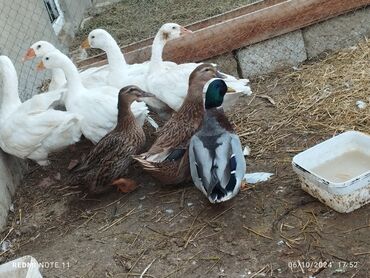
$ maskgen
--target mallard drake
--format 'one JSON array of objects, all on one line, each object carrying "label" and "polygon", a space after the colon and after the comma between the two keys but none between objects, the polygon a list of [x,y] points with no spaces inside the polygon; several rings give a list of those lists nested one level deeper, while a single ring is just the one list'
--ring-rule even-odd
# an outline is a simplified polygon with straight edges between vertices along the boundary
[{"label": "mallard drake", "polygon": [[147,93],[135,86],[127,86],[120,90],[118,100],[118,114],[117,125],[112,131],[102,138],[99,142],[86,157],[83,162],[74,169],[71,175],[71,183],[75,184],[78,183],[88,186],[90,193],[98,194],[109,190],[114,185],[123,192],[128,188],[134,187],[135,181],[124,177],[127,172],[128,167],[132,161],[132,155],[136,154],[141,150],[145,143],[145,134],[140,124],[133,114],[130,108],[131,104],[135,101],[141,101],[142,98],[154,96],[151,94]]},{"label": "mallard drake", "polygon": [[[91,88],[95,87],[99,85],[103,85],[106,77],[108,73],[107,66],[103,66],[97,67],[90,68],[84,71],[79,72],[83,85],[87,88]],[[37,57],[41,58],[48,53],[55,51],[59,51],[54,45],[46,41],[38,41],[31,45],[24,56],[22,60],[25,61],[31,60]],[[49,91],[57,90],[66,89],[66,80],[65,75],[62,69],[57,68],[53,68],[51,71],[51,81],[49,85]]]},{"label": "mallard drake", "polygon": [[[114,38],[104,29],[94,29],[89,34],[86,40],[81,45],[82,48],[97,48],[106,52],[108,64],[107,68],[106,81],[105,79],[106,84],[120,89],[125,86],[131,85],[135,85],[146,91],[147,89],[147,84],[146,79],[148,72],[149,66],[148,62],[140,64],[127,64],[124,56],[120,48]],[[153,97],[144,100],[151,110],[159,114],[163,118],[168,118],[168,114],[172,114],[173,110],[169,106],[157,98]]]},{"label": "mallard drake", "polygon": [[154,143],[148,151],[133,158],[137,160],[144,170],[164,184],[176,184],[186,180],[190,176],[188,156],[188,147],[191,136],[195,134],[202,121],[204,112],[203,101],[203,88],[207,81],[212,78],[220,76],[215,67],[209,64],[202,64],[195,69],[189,78],[189,86],[188,93],[183,103],[178,112],[174,112],[172,116],[158,132],[158,136]]},{"label": "mallard drake", "polygon": [[[78,114],[82,116],[81,125],[82,132],[84,136],[96,144],[102,138],[115,127],[117,119],[117,101],[118,89],[110,86],[99,86],[88,89],[83,86],[81,79],[76,67],[70,59],[59,51],[55,51],[49,53],[43,57],[41,61],[38,65],[38,70],[57,68],[61,68],[66,76],[67,82],[67,90],[65,94],[65,106],[67,110]],[[138,119],[141,126],[143,125],[149,111],[145,103],[134,101],[131,105],[131,109],[135,117]]]},{"label": "mallard drake", "polygon": [[0,73],[2,76],[2,101],[0,107],[0,145],[3,150],[8,153],[24,159],[29,158],[41,165],[48,165],[48,153],[58,150],[75,143],[81,138],[80,116],[74,113],[54,110],[49,108],[54,106],[60,99],[59,94],[43,94],[37,95],[26,101],[21,103],[18,93],[18,80],[16,71],[13,64],[9,58],[5,56],[0,56]]},{"label": "mallard drake", "polygon": [[[188,80],[190,75],[197,66],[202,65],[199,63],[186,63],[177,65],[176,63],[163,62],[162,55],[165,44],[169,41],[191,33],[192,32],[175,23],[165,23],[159,30],[154,39],[152,47],[152,54],[149,66],[149,70],[147,78],[147,87],[150,92],[156,95],[156,97],[164,102],[170,107],[176,111],[178,111],[182,104],[186,96],[188,87]],[[248,79],[238,79],[230,75],[222,73],[227,85],[235,91],[233,94],[229,94],[225,97],[224,106],[227,109],[234,104],[234,100],[243,94],[250,95],[251,91]]]},{"label": "mallard drake", "polygon": [[223,80],[217,79],[210,83],[206,92],[205,101],[205,107],[206,111],[201,128],[190,140],[189,152],[190,170],[193,181],[196,187],[204,193],[211,203],[217,203],[229,200],[238,193],[244,176],[246,171],[246,163],[244,158],[243,151],[239,138],[235,133],[232,126],[220,107],[223,103],[224,97],[227,91],[227,85]]}]

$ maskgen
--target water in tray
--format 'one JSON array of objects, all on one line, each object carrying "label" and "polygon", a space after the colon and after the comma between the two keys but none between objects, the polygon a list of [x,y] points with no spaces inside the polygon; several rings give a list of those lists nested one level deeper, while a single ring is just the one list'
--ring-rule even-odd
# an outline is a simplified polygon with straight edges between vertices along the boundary
[{"label": "water in tray", "polygon": [[361,152],[357,150],[347,152],[312,169],[312,172],[331,182],[336,183],[340,183],[345,182],[354,178],[366,172],[370,171],[370,156]]}]

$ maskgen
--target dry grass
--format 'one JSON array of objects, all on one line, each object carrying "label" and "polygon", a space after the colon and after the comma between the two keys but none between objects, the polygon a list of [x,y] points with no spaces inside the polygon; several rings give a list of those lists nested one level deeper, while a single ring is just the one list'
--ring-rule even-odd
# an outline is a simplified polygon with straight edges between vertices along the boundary
[{"label": "dry grass", "polygon": [[[265,152],[277,151],[278,147],[284,146],[283,142],[293,135],[308,136],[312,134],[320,135],[324,138],[348,130],[356,130],[369,133],[370,115],[370,99],[369,95],[370,81],[370,40],[365,40],[354,47],[331,54],[321,59],[303,65],[298,68],[285,70],[272,75],[259,78],[254,84],[254,91],[257,96],[263,96],[269,105],[274,105],[264,95],[269,94],[277,104],[273,118],[262,115],[255,117],[260,111],[252,111],[246,106],[237,111],[233,116],[238,127],[238,131],[244,142],[251,144],[257,156]],[[359,109],[355,104],[359,99],[369,105],[364,109]],[[289,153],[300,151],[299,149],[284,150]],[[266,85],[266,79],[270,79],[270,84]],[[280,94],[272,94],[277,90]]]},{"label": "dry grass", "polygon": [[74,45],[78,46],[90,31],[96,28],[103,28],[110,32],[117,40],[120,45],[126,45],[155,35],[160,26],[164,23],[169,22],[174,22],[185,25],[213,16],[256,1],[258,0],[206,0],[198,1],[186,0],[182,1],[174,0],[125,0],[108,6],[97,12],[93,10],[89,14],[94,17],[86,23],[83,30],[78,33]]},{"label": "dry grass", "polygon": [[282,80],[283,83],[290,83],[294,85],[288,92],[286,98],[281,101],[282,112],[288,117],[286,121],[294,128],[304,131],[315,131],[323,128],[329,132],[335,133],[350,129],[355,129],[367,132],[369,124],[369,106],[364,110],[358,109],[355,104],[357,100],[362,100],[369,103],[370,73],[370,42],[366,41],[351,49],[336,53],[323,60],[313,64],[304,66],[299,70],[287,75]]}]

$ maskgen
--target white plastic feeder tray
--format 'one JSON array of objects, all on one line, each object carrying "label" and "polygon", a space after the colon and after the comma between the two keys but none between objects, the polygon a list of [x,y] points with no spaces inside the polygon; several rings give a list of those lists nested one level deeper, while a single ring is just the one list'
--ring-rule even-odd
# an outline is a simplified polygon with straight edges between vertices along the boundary
[{"label": "white plastic feeder tray", "polygon": [[2,265],[0,265],[0,277],[3,278],[42,278],[42,276],[39,271],[39,267],[38,263],[34,257],[30,256],[25,256],[6,263]]},{"label": "white plastic feeder tray", "polygon": [[294,157],[292,162],[294,171],[297,173],[301,182],[302,189],[332,208],[337,211],[343,213],[348,213],[370,202],[370,136],[356,131],[348,131],[314,146],[307,150],[298,154]]}]

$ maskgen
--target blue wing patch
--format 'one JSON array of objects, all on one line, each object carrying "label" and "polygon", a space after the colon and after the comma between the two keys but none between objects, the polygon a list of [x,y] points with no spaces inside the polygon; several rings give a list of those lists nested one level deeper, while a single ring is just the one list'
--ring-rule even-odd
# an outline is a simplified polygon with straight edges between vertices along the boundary
[{"label": "blue wing patch", "polygon": [[237,181],[235,176],[237,165],[235,154],[232,154],[229,161],[230,165],[230,178],[228,183],[226,187],[225,188],[227,192],[233,192],[234,188],[235,188],[236,184]]},{"label": "blue wing patch", "polygon": [[235,172],[237,165],[235,154],[232,154],[229,161],[230,163],[230,169],[231,173]]}]

